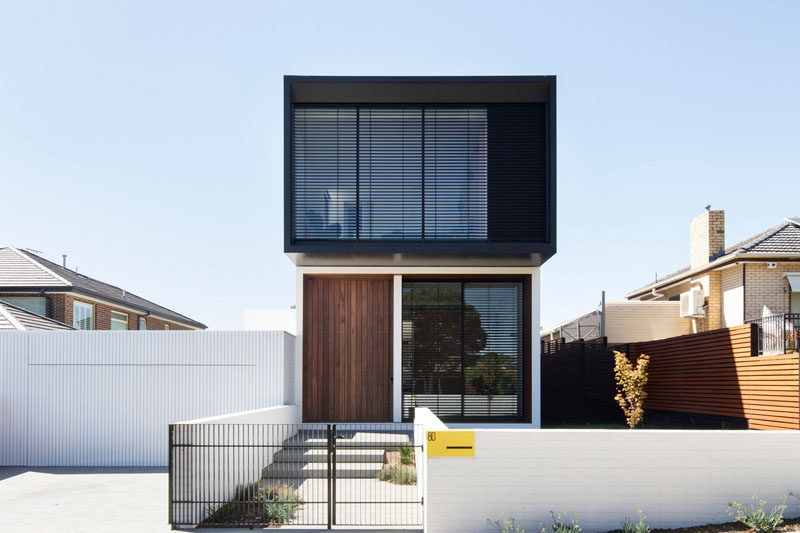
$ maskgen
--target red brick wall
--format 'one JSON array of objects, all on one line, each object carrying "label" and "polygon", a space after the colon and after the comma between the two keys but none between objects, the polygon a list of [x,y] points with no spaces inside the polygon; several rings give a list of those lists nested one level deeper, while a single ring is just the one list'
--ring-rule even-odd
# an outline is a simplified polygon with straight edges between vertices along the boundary
[{"label": "red brick wall", "polygon": [[[189,330],[193,328],[162,320],[154,317],[136,313],[111,305],[90,300],[68,293],[49,293],[51,318],[71,326],[73,325],[73,301],[80,301],[93,305],[95,310],[94,314],[95,318],[94,329],[99,330],[111,330],[111,310],[128,314],[128,330],[137,330],[139,317],[145,317],[148,330],[164,330],[164,325],[168,324],[170,330]],[[36,293],[25,294],[17,293],[9,293],[8,296],[41,296]]]}]

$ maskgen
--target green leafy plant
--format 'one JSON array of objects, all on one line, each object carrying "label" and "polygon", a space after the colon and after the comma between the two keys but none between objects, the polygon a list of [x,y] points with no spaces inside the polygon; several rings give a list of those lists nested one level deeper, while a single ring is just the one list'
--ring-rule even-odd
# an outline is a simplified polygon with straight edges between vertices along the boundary
[{"label": "green leafy plant", "polygon": [[296,490],[286,485],[273,485],[259,486],[258,482],[238,489],[231,500],[223,505],[203,521],[208,524],[258,523],[272,525],[282,525],[294,518],[303,501]]},{"label": "green leafy plant", "polygon": [[400,464],[401,465],[388,465],[383,467],[378,474],[378,479],[381,481],[387,481],[394,484],[403,485],[415,485],[417,482],[417,474],[416,469],[412,466]]},{"label": "green leafy plant", "polygon": [[645,521],[646,517],[640,509],[636,511],[639,519],[636,523],[631,518],[627,517],[622,521],[621,526],[623,533],[650,533],[651,529],[646,525]]},{"label": "green leafy plant", "polygon": [[747,505],[734,501],[729,502],[728,514],[733,517],[734,520],[743,524],[756,533],[768,533],[773,531],[783,523],[783,513],[787,507],[784,503],[774,506],[770,512],[764,510],[765,501],[753,496],[753,503]]},{"label": "green leafy plant", "polygon": [[568,522],[566,518],[566,511],[561,511],[557,514],[550,510],[552,520],[552,524],[549,528],[545,522],[541,523],[542,533],[546,533],[550,532],[555,533],[581,533],[581,528],[578,523],[577,518],[577,514]]},{"label": "green leafy plant", "polygon": [[647,396],[645,389],[648,377],[647,372],[650,357],[644,354],[639,356],[635,368],[625,353],[614,350],[615,364],[614,372],[615,376],[617,393],[615,399],[623,410],[629,427],[633,429],[642,421],[644,414],[644,401]]},{"label": "green leafy plant", "polygon": [[496,521],[486,520],[487,525],[491,526],[500,533],[525,533],[523,528],[516,523],[515,519],[511,518],[507,518],[501,513],[499,520]]},{"label": "green leafy plant", "polygon": [[400,458],[401,464],[406,465],[410,465],[414,463],[415,457],[414,449],[408,445],[401,445],[397,448],[400,454]]}]

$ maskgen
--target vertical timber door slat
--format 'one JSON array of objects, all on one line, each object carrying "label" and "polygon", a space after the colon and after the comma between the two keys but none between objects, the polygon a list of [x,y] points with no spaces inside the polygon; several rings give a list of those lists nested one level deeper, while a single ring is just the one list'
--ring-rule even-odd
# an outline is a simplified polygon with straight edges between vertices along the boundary
[{"label": "vertical timber door slat", "polygon": [[346,277],[324,276],[306,276],[304,280],[303,327],[303,418],[304,422],[391,421],[393,395],[391,379],[392,363],[392,308],[393,282],[390,276],[359,276]]}]

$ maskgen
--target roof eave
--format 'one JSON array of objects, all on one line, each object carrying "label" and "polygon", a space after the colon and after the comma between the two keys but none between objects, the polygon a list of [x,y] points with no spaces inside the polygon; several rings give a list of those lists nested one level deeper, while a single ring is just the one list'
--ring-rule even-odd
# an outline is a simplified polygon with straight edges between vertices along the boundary
[{"label": "roof eave", "polygon": [[631,298],[643,295],[653,290],[662,288],[692,277],[704,272],[718,268],[732,262],[760,261],[771,259],[777,262],[785,261],[788,259],[792,261],[800,261],[800,254],[792,253],[783,254],[737,251],[720,258],[702,267],[669,277],[636,290],[625,295],[626,298]]}]

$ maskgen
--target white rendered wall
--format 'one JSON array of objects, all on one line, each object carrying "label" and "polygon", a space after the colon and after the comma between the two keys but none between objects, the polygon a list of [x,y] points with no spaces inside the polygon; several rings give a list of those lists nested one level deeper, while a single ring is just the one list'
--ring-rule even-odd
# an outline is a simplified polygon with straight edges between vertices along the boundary
[{"label": "white rendered wall", "polygon": [[[537,333],[540,329],[540,267],[399,267],[296,267],[296,319],[297,327],[294,387],[295,391],[293,404],[298,405],[302,417],[303,373],[302,367],[303,347],[303,275],[310,274],[348,275],[360,274],[392,275],[394,280],[393,302],[393,421],[401,421],[402,378],[402,363],[401,359],[402,345],[402,279],[404,275],[492,275],[490,274],[531,276],[531,355],[532,388],[530,392],[532,423],[524,426],[535,428],[541,427],[541,409],[540,386],[541,377],[540,354],[540,345]],[[504,427],[510,424],[470,424],[469,427]],[[512,427],[518,427],[522,424],[511,424]]]},{"label": "white rendered wall", "polygon": [[[637,430],[519,430],[476,430],[474,458],[427,458],[426,533],[486,533],[486,518],[498,519],[501,513],[514,518],[527,531],[538,531],[540,522],[550,519],[550,510],[578,513],[578,520],[585,532],[618,529],[624,516],[635,518],[637,509],[644,511],[650,527],[667,528],[730,521],[726,508],[731,500],[749,503],[752,496],[757,495],[772,505],[779,503],[785,493],[797,489],[800,476],[800,432]],[[797,516],[797,506],[790,506],[786,516]]]},{"label": "white rendered wall", "polygon": [[162,466],[167,464],[167,425],[183,420],[285,404],[285,361],[294,354],[294,337],[284,332],[133,331],[42,331],[38,332],[4,332],[0,339],[0,465],[55,466]]},{"label": "white rendered wall", "polygon": [[[232,497],[237,488],[248,486],[261,478],[263,468],[271,464],[275,452],[281,448],[273,447],[252,447],[247,444],[277,444],[296,434],[299,415],[298,408],[292,404],[187,421],[174,425],[173,444],[192,444],[198,447],[176,447],[173,456],[173,476],[172,501],[199,500],[225,501]],[[174,503],[172,508],[173,518],[177,523],[199,524],[213,509],[213,505],[202,507],[191,504]],[[273,427],[264,425],[278,425],[283,427]]]}]

